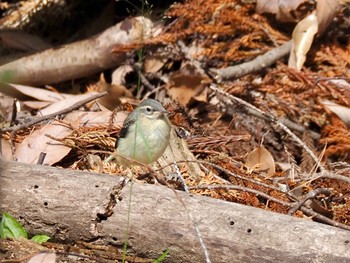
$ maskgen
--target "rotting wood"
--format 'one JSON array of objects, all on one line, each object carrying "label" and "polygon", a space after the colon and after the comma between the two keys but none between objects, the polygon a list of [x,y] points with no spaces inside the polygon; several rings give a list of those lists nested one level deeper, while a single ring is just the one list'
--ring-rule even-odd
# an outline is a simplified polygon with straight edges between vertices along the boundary
[{"label": "rotting wood", "polygon": [[[134,183],[133,188],[123,177],[60,169],[42,166],[33,166],[12,162],[1,162],[0,191],[0,212],[5,211],[20,219],[32,234],[47,234],[59,241],[94,240],[106,244],[123,245],[129,212],[130,216],[129,247],[134,253],[155,257],[164,249],[169,248],[170,252],[169,262],[204,262],[204,257],[194,230],[193,222],[189,221],[187,209],[191,212],[200,230],[209,252],[212,262],[350,262],[350,232],[303,219],[300,219],[255,208],[205,197],[189,195],[183,192],[174,191],[165,187],[146,184]],[[129,207],[129,192],[132,191],[131,207]]]}]

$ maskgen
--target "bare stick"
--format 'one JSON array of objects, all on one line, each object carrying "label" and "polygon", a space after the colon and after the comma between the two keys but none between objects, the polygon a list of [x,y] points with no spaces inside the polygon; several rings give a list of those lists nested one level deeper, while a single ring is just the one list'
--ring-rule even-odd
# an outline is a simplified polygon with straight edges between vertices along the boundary
[{"label": "bare stick", "polygon": [[289,54],[292,46],[292,41],[289,41],[284,44],[278,47],[271,50],[264,54],[257,57],[253,60],[242,64],[222,69],[212,69],[210,70],[212,74],[217,75],[214,77],[218,80],[222,80],[229,79],[238,78],[247,74],[261,70],[270,66],[274,63],[279,59]]},{"label": "bare stick", "polygon": [[350,226],[348,225],[342,224],[344,223],[337,222],[322,215],[316,212],[311,209],[305,207],[301,207],[300,210],[305,214],[309,216],[312,216],[321,222],[322,222],[329,225],[341,228],[342,229],[349,230],[350,232]]},{"label": "bare stick", "polygon": [[306,201],[310,199],[314,199],[317,195],[321,194],[325,194],[328,196],[332,193],[328,190],[330,189],[322,188],[318,188],[314,190],[305,195],[305,196],[303,199],[296,203],[297,204],[288,211],[288,215],[292,215],[299,209],[303,206]]}]

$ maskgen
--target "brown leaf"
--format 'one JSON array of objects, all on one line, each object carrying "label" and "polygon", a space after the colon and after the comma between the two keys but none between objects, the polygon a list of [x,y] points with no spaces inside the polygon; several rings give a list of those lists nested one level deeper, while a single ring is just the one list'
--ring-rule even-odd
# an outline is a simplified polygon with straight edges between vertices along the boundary
[{"label": "brown leaf", "polygon": [[10,144],[7,140],[3,139],[1,139],[1,150],[2,158],[5,160],[9,161],[13,160],[12,152],[11,149]]},{"label": "brown leaf", "polygon": [[17,145],[16,150],[16,154],[19,162],[31,164],[36,164],[42,152],[47,153],[43,163],[51,165],[59,161],[69,153],[71,149],[52,139],[45,135],[48,134],[56,138],[63,138],[71,134],[72,130],[69,128],[57,122],[52,123],[44,126],[40,129],[35,131],[24,139],[21,144]]},{"label": "brown leaf", "polygon": [[106,82],[103,72],[100,76],[100,80],[95,84],[90,86],[88,89],[90,91],[95,91],[100,92],[107,91],[108,93],[107,95],[100,98],[95,102],[92,103],[98,103],[99,108],[103,109],[114,110],[117,106],[121,104],[120,98],[123,97],[132,97],[132,93],[123,85],[119,84],[111,84],[107,82]]},{"label": "brown leaf", "polygon": [[146,73],[155,73],[157,72],[163,67],[167,60],[168,59],[160,57],[158,56],[150,56],[146,58],[144,62],[144,69]]},{"label": "brown leaf", "polygon": [[350,108],[345,106],[343,106],[328,100],[324,100],[323,99],[322,104],[335,114],[350,128]]},{"label": "brown leaf", "polygon": [[81,126],[87,127],[91,127],[101,125],[101,124],[105,125],[111,121],[113,125],[120,127],[122,127],[123,123],[126,118],[128,114],[124,112],[118,112],[116,113],[112,116],[113,113],[110,111],[88,112],[82,111],[73,111],[66,115],[66,116],[63,121],[66,121],[70,123],[75,128],[77,128]]},{"label": "brown leaf", "polygon": [[24,101],[23,104],[27,107],[33,109],[41,109],[46,107],[50,105],[51,103],[52,102],[38,101]]},{"label": "brown leaf", "polygon": [[72,96],[72,95],[61,93],[59,93],[39,88],[32,87],[18,84],[5,83],[1,83],[1,93],[11,96],[20,100],[25,100],[29,97],[34,98],[40,101],[46,101],[53,102],[61,100]]},{"label": "brown leaf", "polygon": [[292,35],[293,44],[288,63],[288,67],[296,69],[301,70],[306,59],[306,55],[310,48],[312,44],[314,37],[318,30],[318,23],[317,18],[315,13],[313,12],[298,23],[295,28]]},{"label": "brown leaf", "polygon": [[61,100],[57,101],[53,103],[49,106],[41,110],[40,109],[40,114],[44,116],[45,115],[53,113],[63,109],[65,109],[80,101],[90,97],[96,94],[96,92],[92,92],[83,94],[75,95],[71,95]]},{"label": "brown leaf", "polygon": [[338,0],[316,0],[317,4],[317,17],[319,26],[318,29],[319,34],[322,34],[326,29],[336,15],[338,11],[340,4]]},{"label": "brown leaf", "polygon": [[257,171],[270,177],[275,173],[275,162],[272,156],[268,150],[264,147],[260,146],[258,147],[248,154],[246,164],[245,162],[246,167],[247,167],[253,171]]},{"label": "brown leaf", "polygon": [[124,85],[126,81],[125,80],[126,75],[134,71],[133,67],[129,65],[124,65],[117,68],[117,69],[113,71],[112,76],[112,84],[120,85]]},{"label": "brown leaf", "polygon": [[55,263],[56,261],[56,254],[54,253],[43,253],[45,252],[37,254],[29,259],[28,263]]},{"label": "brown leaf", "polygon": [[201,101],[206,101],[207,97],[206,96],[206,92],[205,83],[208,82],[207,77],[197,73],[193,67],[189,65],[185,66],[178,71],[172,74],[169,78],[168,85],[166,86],[168,94],[171,97],[183,106],[187,106],[192,100]]},{"label": "brown leaf", "polygon": [[262,13],[271,13],[276,15],[276,19],[283,22],[294,22],[295,20],[290,13],[292,11],[297,9],[300,4],[306,1],[307,0],[257,0],[256,12],[261,14]]}]

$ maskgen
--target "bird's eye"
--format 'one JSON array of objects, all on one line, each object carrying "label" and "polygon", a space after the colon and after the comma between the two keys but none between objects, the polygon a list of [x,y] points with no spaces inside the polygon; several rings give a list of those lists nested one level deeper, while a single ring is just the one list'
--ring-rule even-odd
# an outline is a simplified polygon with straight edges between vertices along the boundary
[{"label": "bird's eye", "polygon": [[147,113],[151,113],[152,112],[152,108],[150,107],[146,107],[146,111]]}]

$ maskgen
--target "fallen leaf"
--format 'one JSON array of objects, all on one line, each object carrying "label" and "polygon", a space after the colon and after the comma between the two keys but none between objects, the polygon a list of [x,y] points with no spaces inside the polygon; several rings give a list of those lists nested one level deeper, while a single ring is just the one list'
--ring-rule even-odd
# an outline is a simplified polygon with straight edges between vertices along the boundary
[{"label": "fallen leaf", "polygon": [[288,63],[288,67],[296,69],[301,70],[306,59],[306,55],[310,48],[312,44],[314,37],[318,30],[318,21],[315,12],[313,12],[298,23],[295,28],[292,35],[293,44]]},{"label": "fallen leaf", "polygon": [[39,115],[40,114],[43,116],[68,108],[74,104],[78,102],[88,98],[98,93],[94,92],[91,92],[89,93],[82,94],[76,95],[72,95],[61,100],[53,103],[49,106],[39,111]]},{"label": "fallen leaf", "polygon": [[24,101],[23,104],[27,107],[33,109],[41,109],[47,107],[51,104],[52,104],[52,102],[40,101]]},{"label": "fallen leaf", "polygon": [[343,106],[328,100],[324,100],[323,99],[322,104],[335,114],[350,128],[350,108],[345,106]]},{"label": "fallen leaf", "polygon": [[[57,121],[54,121],[53,123],[45,125],[28,136],[19,144],[15,148],[18,161],[31,164],[37,164],[41,152],[46,153],[46,156],[44,160],[44,164],[51,165],[58,162],[70,152],[71,148],[63,145],[60,142],[45,135],[49,135],[54,138],[62,139],[70,135],[73,130],[67,126]],[[125,112],[120,112],[114,113],[110,111],[88,112],[76,110],[67,114],[64,120],[67,123],[74,129],[81,127],[91,127],[111,125],[112,128],[121,128],[128,114]],[[2,139],[1,143],[3,158],[7,160],[13,160],[12,153],[8,140]]]},{"label": "fallen leaf", "polygon": [[261,14],[264,13],[271,13],[276,15],[276,19],[283,22],[294,22],[295,18],[292,16],[290,12],[297,9],[299,5],[307,1],[305,0],[257,0],[256,11],[256,12]]},{"label": "fallen leaf", "polygon": [[247,159],[245,166],[251,170],[252,171],[256,171],[269,177],[271,177],[275,172],[275,162],[272,156],[268,150],[264,147],[263,146],[259,146],[248,154]]},{"label": "fallen leaf", "polygon": [[1,139],[1,151],[2,157],[4,160],[11,161],[13,160],[12,152],[10,144],[7,140],[3,139]]},{"label": "fallen leaf", "polygon": [[55,263],[56,261],[56,254],[54,253],[49,253],[43,252],[38,254],[37,254],[29,259],[28,263]]},{"label": "fallen leaf", "polygon": [[119,84],[111,84],[106,81],[103,72],[100,76],[100,80],[95,84],[92,85],[88,87],[88,91],[93,91],[100,92],[107,91],[108,93],[107,95],[100,98],[96,101],[95,101],[91,103],[95,103],[97,102],[99,107],[103,110],[103,109],[114,110],[117,106],[121,104],[120,98],[123,97],[132,97],[132,93],[123,85]]},{"label": "fallen leaf", "polygon": [[338,11],[340,6],[340,2],[337,0],[316,0],[317,4],[317,9],[318,29],[318,33],[321,34],[323,33],[336,15]]},{"label": "fallen leaf", "polygon": [[167,59],[159,56],[150,56],[146,58],[145,57],[144,64],[144,71],[147,73],[155,73],[159,71],[164,65],[166,63]]},{"label": "fallen leaf", "polygon": [[46,156],[44,160],[44,164],[51,165],[59,161],[64,157],[70,152],[71,148],[63,145],[59,142],[50,138],[45,134],[48,134],[56,138],[63,138],[71,134],[72,130],[56,121],[46,125],[39,129],[35,131],[24,139],[21,143],[16,146],[16,154],[19,162],[31,164],[36,164],[38,160],[41,153],[46,153]]},{"label": "fallen leaf", "polygon": [[124,121],[128,115],[126,112],[118,112],[113,114],[113,112],[109,111],[90,112],[82,111],[74,111],[69,113],[68,113],[64,119],[64,121],[71,123],[71,125],[75,128],[82,127],[92,127],[100,125],[105,125],[110,123],[110,121],[112,125],[116,127],[122,127]]},{"label": "fallen leaf", "polygon": [[134,72],[134,68],[132,66],[128,65],[124,65],[117,68],[117,69],[113,71],[112,75],[112,79],[111,83],[113,84],[122,85],[126,83],[125,77],[126,77],[128,73]]},{"label": "fallen leaf", "polygon": [[177,71],[170,76],[168,83],[166,87],[168,95],[171,97],[183,106],[187,106],[192,100],[207,102],[207,94],[206,90],[205,85],[209,81],[207,77],[200,74],[196,72],[194,68],[190,65],[186,65],[186,66]]},{"label": "fallen leaf", "polygon": [[73,96],[69,94],[59,93],[51,91],[45,89],[32,87],[18,84],[6,83],[0,83],[1,93],[18,99],[23,101],[24,100],[28,99],[28,97],[34,98],[40,101],[56,102],[57,101]]}]

